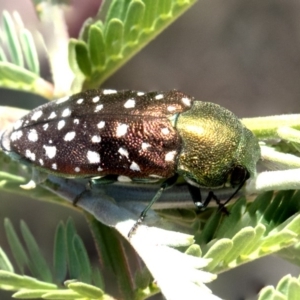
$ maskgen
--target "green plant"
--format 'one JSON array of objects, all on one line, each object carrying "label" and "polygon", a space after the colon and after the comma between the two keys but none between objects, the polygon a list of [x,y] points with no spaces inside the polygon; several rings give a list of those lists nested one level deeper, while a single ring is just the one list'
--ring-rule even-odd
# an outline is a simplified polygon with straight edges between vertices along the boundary
[{"label": "green plant", "polygon": [[[246,195],[230,207],[230,217],[225,217],[212,208],[199,215],[192,210],[174,211],[160,211],[160,217],[153,215],[154,227],[141,226],[129,242],[145,263],[148,269],[142,267],[133,274],[127,264],[124,247],[128,233],[137,217],[122,206],[122,197],[116,198],[117,206],[102,189],[93,189],[92,193],[83,195],[78,206],[88,221],[104,267],[113,271],[123,299],[144,299],[159,292],[158,284],[167,299],[199,298],[203,297],[217,299],[202,284],[215,278],[217,274],[271,253],[276,253],[295,264],[299,265],[299,192],[295,191],[299,188],[299,137],[300,115],[288,115],[277,117],[248,119],[242,120],[261,140],[262,157],[264,161],[280,167],[283,171],[262,172],[246,186]],[[105,2],[96,17],[85,21],[79,39],[69,39],[66,33],[60,1],[51,3],[40,1],[34,3],[40,7],[39,16],[42,23],[47,13],[55,16],[55,25],[61,34],[56,37],[58,44],[66,46],[59,49],[50,49],[44,40],[53,76],[53,84],[40,77],[39,61],[34,40],[30,32],[23,27],[17,27],[11,15],[3,11],[3,32],[10,57],[0,47],[0,83],[2,87],[39,94],[49,99],[98,86],[190,6],[195,1],[173,0],[166,1],[142,0]],[[98,268],[92,268],[81,239],[76,233],[72,221],[58,225],[55,241],[53,271],[47,265],[26,225],[21,222],[21,230],[26,248],[21,243],[10,222],[6,219],[5,224],[7,237],[20,274],[16,273],[7,255],[2,251],[0,255],[0,288],[15,291],[14,297],[55,299],[62,298],[110,299],[110,295],[106,294],[102,276]],[[36,199],[58,203],[71,207],[71,203],[85,187],[82,183],[50,176],[33,190],[23,190],[18,187],[30,180],[30,169],[11,160],[0,152],[1,165],[0,184],[2,191],[24,194]],[[285,276],[276,288],[264,288],[259,299],[271,299],[274,295],[286,299],[299,291],[299,281]],[[15,111],[10,108],[1,112],[2,123],[10,123],[17,118]],[[58,58],[68,57],[69,64],[57,65]],[[250,203],[250,193],[262,193]],[[32,277],[23,275],[27,267]],[[169,190],[170,199],[177,195]],[[65,282],[66,274],[72,279]],[[283,190],[275,194],[273,190]],[[273,143],[278,139],[282,141]]]}]

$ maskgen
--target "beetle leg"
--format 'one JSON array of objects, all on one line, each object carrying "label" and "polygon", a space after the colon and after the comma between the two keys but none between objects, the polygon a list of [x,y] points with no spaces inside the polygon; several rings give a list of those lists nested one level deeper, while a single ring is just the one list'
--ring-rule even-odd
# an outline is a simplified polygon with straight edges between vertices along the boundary
[{"label": "beetle leg", "polygon": [[221,204],[219,199],[211,190],[208,194],[205,200],[203,201],[202,202],[201,190],[200,188],[192,185],[188,184],[188,188],[191,195],[193,201],[198,210],[202,211],[203,210],[208,206],[212,199],[214,199],[219,207]]},{"label": "beetle leg", "polygon": [[187,185],[191,196],[194,203],[197,208],[197,209],[202,210],[204,207],[205,209],[204,203],[202,201],[201,191],[199,187],[194,186],[190,184]]},{"label": "beetle leg", "polygon": [[111,184],[117,181],[117,177],[114,175],[105,175],[107,176],[99,177],[94,177],[89,179],[86,185],[86,189],[82,191],[79,195],[77,195],[73,201],[73,206],[76,206],[81,197],[87,192],[91,191],[94,185],[107,184]]},{"label": "beetle leg", "polygon": [[173,186],[176,182],[178,178],[178,174],[175,174],[175,175],[165,180],[161,185],[161,186],[150,202],[142,212],[141,212],[140,216],[129,232],[128,234],[128,238],[130,238],[134,232],[135,232],[138,227],[143,221],[145,218],[148,211],[151,207],[161,196],[164,190],[165,190]]},{"label": "beetle leg", "polygon": [[[203,211],[209,204],[212,201],[210,200],[215,200],[218,206],[218,210],[223,212],[227,215],[229,214],[224,205],[228,203],[228,199],[223,205],[219,199],[211,190],[208,194],[204,202],[202,201],[201,192],[200,188],[190,185],[188,185],[189,191],[195,205],[199,211]],[[230,200],[232,197],[229,198],[229,199]],[[234,193],[233,197],[235,195]]]}]

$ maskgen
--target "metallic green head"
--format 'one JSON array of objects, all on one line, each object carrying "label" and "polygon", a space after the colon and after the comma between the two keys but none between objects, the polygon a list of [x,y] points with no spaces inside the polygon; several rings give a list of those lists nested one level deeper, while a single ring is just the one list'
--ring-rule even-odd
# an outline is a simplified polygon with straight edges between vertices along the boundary
[{"label": "metallic green head", "polygon": [[216,104],[199,101],[194,101],[192,108],[186,112],[180,114],[176,123],[176,127],[183,141],[183,146],[178,159],[178,165],[177,172],[184,177],[190,183],[201,187],[216,188],[226,186],[235,187],[240,185],[251,176],[255,175],[256,171],[256,164],[260,157],[260,149],[258,141],[251,131],[246,128],[233,113],[222,107]]}]

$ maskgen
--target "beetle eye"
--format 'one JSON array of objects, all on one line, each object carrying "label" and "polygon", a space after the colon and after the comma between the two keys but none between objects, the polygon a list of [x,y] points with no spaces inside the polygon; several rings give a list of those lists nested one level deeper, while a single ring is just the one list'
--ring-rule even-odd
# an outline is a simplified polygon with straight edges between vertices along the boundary
[{"label": "beetle eye", "polygon": [[232,187],[238,186],[245,182],[250,176],[249,172],[243,166],[237,165],[239,166],[235,166],[231,172],[230,177],[230,183]]}]

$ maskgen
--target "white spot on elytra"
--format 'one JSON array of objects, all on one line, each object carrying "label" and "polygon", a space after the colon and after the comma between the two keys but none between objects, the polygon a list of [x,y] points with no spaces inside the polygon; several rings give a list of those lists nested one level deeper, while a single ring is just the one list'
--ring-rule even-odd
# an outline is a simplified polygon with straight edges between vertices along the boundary
[{"label": "white spot on elytra", "polygon": [[78,167],[76,167],[74,168],[75,172],[80,172],[80,168]]},{"label": "white spot on elytra", "polygon": [[66,97],[63,97],[57,100],[56,103],[57,104],[59,104],[67,101],[67,99],[68,101],[70,97],[68,96],[64,96]]},{"label": "white spot on elytra", "polygon": [[130,99],[126,101],[124,105],[125,108],[134,108],[136,103],[137,102],[133,99]]},{"label": "white spot on elytra", "polygon": [[75,131],[70,131],[72,132],[68,132],[65,136],[64,139],[65,141],[69,141],[73,140],[76,135]]},{"label": "white spot on elytra", "polygon": [[103,104],[99,104],[101,105],[97,105],[94,111],[95,113],[103,109]]},{"label": "white spot on elytra", "polygon": [[105,121],[100,121],[97,125],[97,126],[99,129],[104,128],[105,125]]},{"label": "white spot on elytra", "polygon": [[155,96],[156,101],[157,100],[160,100],[164,98],[164,95],[163,94],[159,94]]},{"label": "white spot on elytra", "polygon": [[50,139],[49,142],[51,144],[54,142]]},{"label": "white spot on elytra", "polygon": [[23,134],[24,133],[20,130],[13,132],[10,137],[11,141],[15,141],[21,138]]},{"label": "white spot on elytra", "polygon": [[32,116],[31,115],[31,120],[36,121],[43,115],[43,111],[41,110],[34,112]]},{"label": "white spot on elytra", "polygon": [[35,129],[31,129],[28,134],[28,140],[32,142],[36,142],[38,139],[38,134],[36,130]]},{"label": "white spot on elytra", "polygon": [[39,159],[40,166],[41,164],[43,166],[44,165],[44,161],[41,159]]},{"label": "white spot on elytra", "polygon": [[140,169],[139,165],[135,162],[133,161],[130,166],[130,169],[134,171],[140,171]]},{"label": "white spot on elytra", "polygon": [[191,99],[186,97],[184,97],[183,96],[182,101],[186,106],[191,106]]},{"label": "white spot on elytra", "polygon": [[129,158],[129,155],[128,150],[122,147],[121,146],[118,150],[118,153],[122,154],[121,155],[126,157]]},{"label": "white spot on elytra", "polygon": [[105,95],[118,93],[117,92],[117,91],[112,89],[107,89],[103,90],[103,94]]},{"label": "white spot on elytra", "polygon": [[62,120],[58,122],[58,127],[57,125],[58,130],[61,130],[65,125],[67,123],[63,120]]},{"label": "white spot on elytra", "polygon": [[116,132],[116,136],[119,137],[120,137],[126,134],[127,132],[127,130],[129,126],[126,124],[119,124],[117,127]]},{"label": "white spot on elytra", "polygon": [[55,112],[53,112],[49,115],[48,119],[52,119],[56,117],[57,116]]},{"label": "white spot on elytra", "polygon": [[176,107],[174,106],[168,106],[167,109],[169,112],[172,112],[176,110]]},{"label": "white spot on elytra", "polygon": [[67,117],[71,115],[71,110],[69,108],[65,108],[67,109],[64,109],[62,113],[62,117]]},{"label": "white spot on elytra", "polygon": [[91,163],[99,163],[100,161],[100,154],[94,151],[88,151],[87,154],[87,158],[90,164]]},{"label": "white spot on elytra", "polygon": [[82,104],[84,100],[85,99],[81,98],[77,100],[76,103],[78,104]]},{"label": "white spot on elytra", "polygon": [[142,96],[146,93],[142,92],[137,92],[138,97],[139,96]]},{"label": "white spot on elytra", "polygon": [[46,156],[49,156],[47,157],[51,159],[54,158],[56,156],[57,148],[54,146],[49,146],[43,145],[43,149],[44,148],[46,152]]},{"label": "white spot on elytra", "polygon": [[142,150],[146,151],[147,149],[148,148],[152,146],[148,143],[143,142],[141,146]]},{"label": "white spot on elytra", "polygon": [[167,153],[166,153],[165,157],[165,161],[173,161],[175,157],[176,153],[176,151],[171,151]]},{"label": "white spot on elytra", "polygon": [[25,152],[25,157],[29,158],[31,161],[35,161],[36,157],[35,153],[31,152],[28,148]]},{"label": "white spot on elytra", "polygon": [[43,125],[43,129],[46,131],[48,129],[49,125],[48,123],[47,123]]},{"label": "white spot on elytra", "polygon": [[14,124],[14,128],[15,130],[19,129],[22,125],[23,124],[23,120],[19,120],[15,122],[17,123]]},{"label": "white spot on elytra", "polygon": [[55,163],[52,164],[52,169],[58,170],[57,169],[57,164]]},{"label": "white spot on elytra", "polygon": [[99,96],[95,96],[92,100],[95,104],[97,102],[101,99],[100,98]]},{"label": "white spot on elytra", "polygon": [[94,135],[91,139],[92,142],[95,143],[99,143],[101,141],[101,137],[98,135]]},{"label": "white spot on elytra", "polygon": [[130,177],[122,175],[121,175],[117,177],[117,180],[120,182],[131,182],[132,181]]},{"label": "white spot on elytra", "polygon": [[166,135],[170,133],[169,129],[167,128],[162,128],[161,131],[164,135]]},{"label": "white spot on elytra", "polygon": [[102,171],[104,170],[99,166],[97,169],[97,171],[101,172]]},{"label": "white spot on elytra", "polygon": [[74,119],[73,122],[75,124],[79,124],[79,119]]}]

